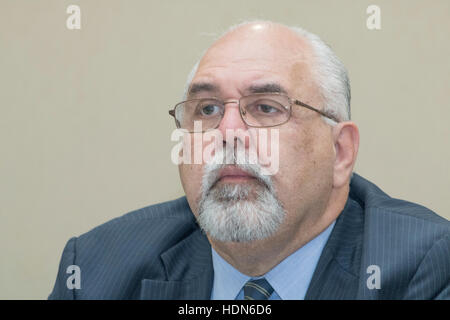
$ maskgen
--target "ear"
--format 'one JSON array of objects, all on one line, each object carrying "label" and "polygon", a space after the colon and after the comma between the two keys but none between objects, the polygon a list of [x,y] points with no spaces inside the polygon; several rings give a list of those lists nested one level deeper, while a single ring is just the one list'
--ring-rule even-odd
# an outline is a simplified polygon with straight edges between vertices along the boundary
[{"label": "ear", "polygon": [[346,184],[348,184],[351,176],[356,159],[359,146],[359,131],[355,123],[348,121],[341,122],[334,126],[333,131],[335,153],[335,157],[333,183],[333,187],[338,188]]}]

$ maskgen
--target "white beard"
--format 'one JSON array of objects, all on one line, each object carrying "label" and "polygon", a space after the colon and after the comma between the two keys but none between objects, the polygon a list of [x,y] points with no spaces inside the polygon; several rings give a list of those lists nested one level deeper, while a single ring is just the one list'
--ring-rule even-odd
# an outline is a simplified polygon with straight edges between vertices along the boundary
[{"label": "white beard", "polygon": [[202,196],[199,202],[199,214],[197,220],[201,228],[211,237],[219,241],[246,242],[268,238],[278,230],[284,219],[285,212],[276,196],[270,177],[261,174],[261,168],[259,164],[241,164],[233,165],[253,175],[256,179],[248,183],[238,184],[226,184],[220,183],[216,184],[219,172],[226,164],[205,164],[202,187]]}]

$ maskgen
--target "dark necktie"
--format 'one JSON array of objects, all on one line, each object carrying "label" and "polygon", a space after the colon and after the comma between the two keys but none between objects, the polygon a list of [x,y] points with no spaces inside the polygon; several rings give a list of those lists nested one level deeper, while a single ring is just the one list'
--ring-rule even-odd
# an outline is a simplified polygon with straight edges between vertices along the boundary
[{"label": "dark necktie", "polygon": [[274,290],[267,280],[263,278],[259,279],[257,279],[249,280],[244,286],[244,300],[268,300],[270,296],[273,292]]}]

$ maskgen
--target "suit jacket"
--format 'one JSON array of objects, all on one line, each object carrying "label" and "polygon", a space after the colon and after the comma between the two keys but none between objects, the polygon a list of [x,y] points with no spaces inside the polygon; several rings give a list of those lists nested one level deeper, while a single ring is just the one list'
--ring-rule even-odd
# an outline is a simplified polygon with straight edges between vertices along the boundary
[{"label": "suit jacket", "polygon": [[[321,255],[306,294],[306,299],[450,299],[450,222],[418,204],[391,198],[376,186],[355,173],[351,181],[349,197],[344,209],[339,216]],[[176,200],[146,207],[129,213],[105,223],[78,237],[71,238],[64,248],[55,285],[48,299],[210,299],[214,273],[211,255],[211,246],[203,232],[199,229],[185,197]],[[72,274],[66,271],[69,265],[80,266],[80,289],[68,289],[67,280]]]}]

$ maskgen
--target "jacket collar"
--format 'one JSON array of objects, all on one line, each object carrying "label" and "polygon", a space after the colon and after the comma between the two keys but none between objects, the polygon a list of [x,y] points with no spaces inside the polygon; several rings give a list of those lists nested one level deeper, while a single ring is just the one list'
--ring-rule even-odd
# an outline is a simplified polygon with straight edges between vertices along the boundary
[{"label": "jacket collar", "polygon": [[364,228],[364,212],[359,198],[354,195],[355,189],[359,189],[359,185],[354,184],[364,183],[359,176],[355,174],[350,187],[351,190],[345,206],[343,210],[337,219],[335,226],[323,250],[307,292],[305,299],[355,299],[357,294],[359,283],[359,272],[361,261],[362,244]]},{"label": "jacket collar", "polygon": [[141,280],[141,286],[140,299],[173,300],[205,300],[210,298],[213,281],[213,270],[210,244],[206,237],[199,228],[198,228],[186,238],[163,253],[160,257],[164,265],[167,281],[147,279]]}]

